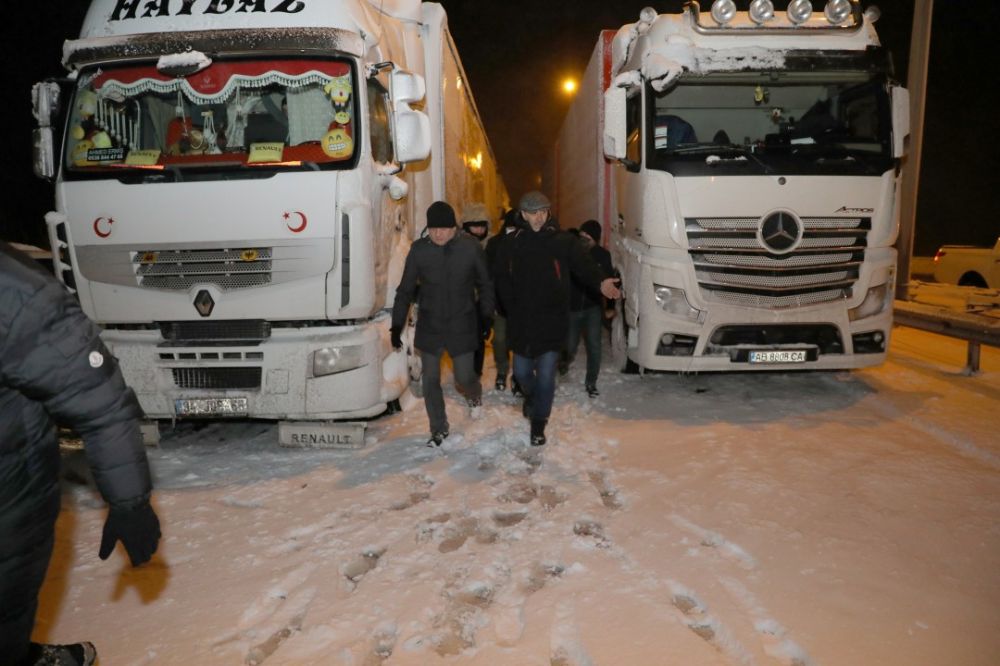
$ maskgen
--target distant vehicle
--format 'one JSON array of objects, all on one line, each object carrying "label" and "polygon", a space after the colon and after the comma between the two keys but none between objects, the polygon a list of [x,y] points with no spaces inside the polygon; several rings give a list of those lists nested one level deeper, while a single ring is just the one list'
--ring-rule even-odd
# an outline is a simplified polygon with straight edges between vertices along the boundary
[{"label": "distant vehicle", "polygon": [[956,245],[945,245],[940,247],[934,258],[934,278],[937,282],[950,283],[966,286],[989,288],[1000,288],[1000,236],[992,248]]}]

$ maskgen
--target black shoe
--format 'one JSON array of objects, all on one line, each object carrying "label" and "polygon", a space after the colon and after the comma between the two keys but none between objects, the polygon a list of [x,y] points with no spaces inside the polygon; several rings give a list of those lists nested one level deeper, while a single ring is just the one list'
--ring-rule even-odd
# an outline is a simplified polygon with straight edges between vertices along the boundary
[{"label": "black shoe", "polygon": [[511,385],[512,395],[515,397],[524,397],[524,392],[519,384],[516,379],[513,379]]},{"label": "black shoe", "polygon": [[443,442],[449,435],[449,431],[444,431],[440,432],[436,432],[432,433],[431,437],[427,442],[427,446],[433,448],[437,448],[441,446]]},{"label": "black shoe", "polygon": [[546,438],[544,431],[548,420],[533,420],[531,423],[531,433],[530,442],[531,446],[543,446],[546,442]]},{"label": "black shoe", "polygon": [[594,398],[598,397],[600,394],[596,386],[592,384],[586,386],[586,391],[589,397]]},{"label": "black shoe", "polygon": [[495,387],[497,391],[502,391],[506,390],[506,377],[498,375],[495,382]]},{"label": "black shoe", "polygon": [[86,642],[62,645],[31,643],[28,659],[25,663],[31,666],[91,666],[96,661],[96,651],[92,643]]},{"label": "black shoe", "polygon": [[466,401],[469,408],[469,416],[473,419],[479,419],[482,415],[482,401],[480,397],[476,399],[467,399]]}]

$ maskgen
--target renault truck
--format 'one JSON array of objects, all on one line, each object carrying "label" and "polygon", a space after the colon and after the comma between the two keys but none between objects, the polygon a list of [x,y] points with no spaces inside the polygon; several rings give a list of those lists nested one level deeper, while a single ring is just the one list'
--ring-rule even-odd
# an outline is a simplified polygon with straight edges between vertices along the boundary
[{"label": "renault truck", "polygon": [[63,62],[68,74],[34,86],[35,173],[55,183],[55,209],[46,216],[56,275],[76,293],[86,314],[103,328],[102,336],[149,419],[239,417],[280,421],[280,440],[286,444],[357,446],[366,420],[396,406],[420,368],[412,352],[412,325],[404,334],[405,350],[394,352],[389,341],[390,310],[409,245],[423,230],[427,206],[439,199],[459,208],[472,201],[485,203],[497,219],[508,200],[441,5],[410,0],[92,0],[78,38],[64,42]]},{"label": "renault truck", "polygon": [[592,218],[602,222],[616,268],[622,275],[624,296],[612,326],[611,345],[617,364],[625,371],[661,370],[677,372],[859,368],[883,363],[890,337],[896,262],[900,170],[909,128],[909,93],[894,81],[891,59],[875,34],[876,9],[864,10],[856,0],[831,0],[819,11],[807,0],[795,0],[778,13],[769,0],[754,0],[741,12],[732,0],[716,0],[707,13],[694,1],[676,15],[643,9],[637,22],[601,34],[561,131],[545,177],[561,222],[572,227]]}]

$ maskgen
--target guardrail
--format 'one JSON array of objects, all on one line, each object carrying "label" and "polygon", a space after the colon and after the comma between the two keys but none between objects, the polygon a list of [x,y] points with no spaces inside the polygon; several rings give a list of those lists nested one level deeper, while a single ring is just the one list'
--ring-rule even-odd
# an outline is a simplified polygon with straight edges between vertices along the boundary
[{"label": "guardrail", "polygon": [[1000,348],[1000,318],[974,312],[961,312],[947,308],[908,301],[897,300],[894,304],[894,324],[927,331],[968,341],[967,360],[964,373],[968,375],[977,374],[980,370],[980,346],[984,344]]}]

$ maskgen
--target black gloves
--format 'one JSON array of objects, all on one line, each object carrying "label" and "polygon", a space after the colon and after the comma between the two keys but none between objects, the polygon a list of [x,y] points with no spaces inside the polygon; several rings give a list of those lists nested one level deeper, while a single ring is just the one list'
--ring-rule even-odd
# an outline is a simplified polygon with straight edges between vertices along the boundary
[{"label": "black gloves", "polygon": [[129,556],[132,566],[138,566],[148,561],[155,552],[161,535],[159,520],[147,499],[129,506],[111,507],[103,529],[103,534],[98,557],[105,561],[113,551],[118,540],[121,540]]},{"label": "black gloves", "polygon": [[390,338],[393,349],[398,350],[402,350],[403,344],[401,338],[401,329],[398,327],[392,327],[390,330]]},{"label": "black gloves", "polygon": [[481,321],[481,329],[480,331],[482,340],[486,340],[489,336],[493,326],[493,319],[489,317],[483,317]]}]

